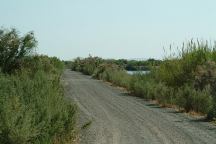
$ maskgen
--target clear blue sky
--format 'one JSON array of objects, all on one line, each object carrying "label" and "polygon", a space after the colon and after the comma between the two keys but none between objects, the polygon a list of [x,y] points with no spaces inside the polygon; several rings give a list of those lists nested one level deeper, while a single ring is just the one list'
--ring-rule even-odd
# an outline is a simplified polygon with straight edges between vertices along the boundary
[{"label": "clear blue sky", "polygon": [[89,54],[99,56],[106,58],[150,58],[148,57],[161,58],[164,54],[163,47],[168,48],[170,44],[178,45],[187,40],[193,38],[207,39],[212,41],[216,40],[216,0],[33,0],[0,0],[0,26],[7,28],[14,27],[18,29],[22,34],[32,30],[34,31],[39,42],[38,48],[38,52],[42,54],[47,54],[51,56],[56,56],[62,59],[68,60],[78,56],[85,57]]}]

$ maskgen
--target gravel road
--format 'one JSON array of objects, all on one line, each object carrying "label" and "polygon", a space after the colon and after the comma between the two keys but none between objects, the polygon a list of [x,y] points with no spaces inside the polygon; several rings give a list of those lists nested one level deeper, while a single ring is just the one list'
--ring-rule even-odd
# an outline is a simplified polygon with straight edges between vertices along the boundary
[{"label": "gravel road", "polygon": [[150,102],[148,102],[136,97],[130,96],[123,90],[121,90],[99,80],[95,80],[90,77],[77,72],[66,70],[63,75],[62,80],[64,85],[66,96],[73,99],[79,108],[79,117],[80,125],[84,125],[86,123],[91,122],[88,128],[81,131],[81,144],[216,144],[216,126],[197,118],[191,117],[186,114],[177,112],[172,109],[166,108],[160,108],[156,105]]}]

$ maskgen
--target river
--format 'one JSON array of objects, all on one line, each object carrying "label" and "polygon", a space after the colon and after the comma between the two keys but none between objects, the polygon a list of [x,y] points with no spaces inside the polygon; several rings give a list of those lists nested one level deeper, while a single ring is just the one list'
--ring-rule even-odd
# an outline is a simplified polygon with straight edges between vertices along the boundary
[{"label": "river", "polygon": [[149,71],[127,71],[128,74],[132,75],[138,73],[143,74],[147,74],[151,72]]}]

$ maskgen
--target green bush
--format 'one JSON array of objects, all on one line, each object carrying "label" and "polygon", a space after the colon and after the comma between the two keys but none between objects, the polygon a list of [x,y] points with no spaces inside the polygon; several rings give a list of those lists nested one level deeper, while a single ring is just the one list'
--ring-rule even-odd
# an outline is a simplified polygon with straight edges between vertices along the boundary
[{"label": "green bush", "polygon": [[204,113],[208,113],[212,105],[212,97],[210,91],[211,90],[207,87],[201,91],[202,90],[196,90],[192,87],[188,85],[184,85],[183,87],[179,88],[176,94],[176,104],[181,107],[185,109],[187,112],[192,111],[194,111]]},{"label": "green bush", "polygon": [[150,99],[154,100],[155,98],[155,83],[151,76],[152,75],[146,74],[144,75],[140,73],[135,73],[137,74],[132,75],[130,80],[129,82],[129,86],[128,90],[130,90],[134,95],[139,96],[145,99]]},{"label": "green bush", "polygon": [[122,71],[110,71],[109,75],[110,79],[111,82],[116,85],[119,86],[127,88],[129,87],[130,77],[125,71],[121,70]]},{"label": "green bush", "polygon": [[132,90],[133,94],[135,94],[137,96],[146,98],[145,95],[146,93],[144,85],[145,85],[145,82],[141,81],[135,81],[133,84],[133,92]]},{"label": "green bush", "polygon": [[[209,113],[209,117],[216,117],[215,108],[213,105],[215,102],[216,91],[215,93],[216,84],[215,86],[216,78],[215,70],[216,68],[215,63],[216,57],[215,46],[209,45],[208,42],[194,42],[192,41],[187,44],[183,46],[182,50],[179,52],[178,56],[167,57],[162,63],[159,68],[153,70],[154,76],[157,82],[161,82],[168,86],[172,93],[173,89],[176,94],[175,98],[175,102],[179,107],[183,108],[187,111],[194,111],[204,113]],[[165,88],[161,89],[162,93],[168,93],[169,96],[169,91]]]},{"label": "green bush", "polygon": [[72,68],[70,69],[77,71],[79,71],[87,75],[92,75],[98,66],[102,63],[102,59],[98,57],[94,57],[90,56],[87,58],[83,59],[79,58],[79,57],[75,59],[72,63]]},{"label": "green bush", "polygon": [[207,118],[211,120],[212,119],[216,118],[216,100],[214,100],[212,105],[208,113]]},{"label": "green bush", "polygon": [[154,85],[154,96],[156,100],[158,100],[159,103],[165,106],[170,104],[173,105],[174,103],[175,96],[174,93],[174,89],[171,87],[166,86],[165,84],[160,82],[161,83],[154,83],[155,87]]},{"label": "green bush", "polygon": [[0,144],[24,144],[33,143],[37,144],[70,143],[75,139],[75,117],[76,107],[67,101],[64,97],[63,90],[60,84],[60,76],[64,68],[64,64],[60,60],[55,57],[41,56],[32,56],[33,49],[36,45],[36,41],[32,32],[20,37],[15,29],[10,30],[0,30],[0,57],[1,55],[0,64]]},{"label": "green bush", "polygon": [[68,138],[73,136],[75,128],[75,107],[69,103],[64,100],[62,89],[59,84],[59,80],[55,78],[51,80],[44,71],[37,71],[32,79],[24,72],[17,75],[7,76],[9,75],[0,75],[0,129],[0,143],[15,143],[19,144],[30,143],[53,143],[56,138],[61,138],[62,142]]},{"label": "green bush", "polygon": [[27,55],[31,54],[34,47],[36,46],[37,42],[34,36],[34,33],[32,32],[27,33],[27,34],[22,37],[19,35],[17,30],[15,29],[8,30],[4,29],[0,29],[0,58],[1,56],[0,63],[0,67],[3,73],[10,73],[14,71],[15,69],[19,69],[20,67],[20,61]]},{"label": "green bush", "polygon": [[167,57],[160,66],[156,73],[157,80],[165,82],[166,84],[170,86],[175,87],[183,86],[184,84],[193,82],[195,78],[195,72],[198,66],[202,65],[209,61],[213,60],[215,55],[215,49],[206,43],[200,42],[195,43],[197,42],[190,41],[187,45],[183,45],[182,49],[176,57]]},{"label": "green bush", "polygon": [[98,66],[95,70],[93,76],[94,78],[101,79],[105,81],[111,82],[116,85],[119,86],[121,86],[127,88],[129,87],[130,79],[131,78],[130,75],[127,74],[123,69],[118,66],[114,64],[102,64]]},{"label": "green bush", "polygon": [[36,56],[32,56],[24,57],[21,63],[21,68],[19,69],[23,70],[22,69],[29,73],[30,75],[32,74],[33,76],[35,72],[39,70],[41,70],[45,72],[46,73],[50,74],[50,77],[58,75],[62,73],[64,69],[64,64],[60,60],[55,57],[51,57],[40,55],[42,56],[37,55]]}]

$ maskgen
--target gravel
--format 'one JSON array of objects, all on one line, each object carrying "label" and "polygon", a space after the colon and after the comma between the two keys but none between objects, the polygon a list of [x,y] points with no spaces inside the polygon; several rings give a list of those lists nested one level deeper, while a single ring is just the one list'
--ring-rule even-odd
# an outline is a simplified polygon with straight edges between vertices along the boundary
[{"label": "gravel", "polygon": [[78,105],[79,111],[79,123],[80,127],[87,123],[91,123],[86,129],[81,130],[80,143],[83,144],[216,144],[216,126],[199,118],[190,116],[186,114],[177,112],[173,109],[169,108],[161,108],[157,105],[151,102],[144,101],[144,100],[137,97],[131,96],[125,91],[110,85],[99,80],[95,80],[90,77],[74,71],[66,70],[65,71],[62,77],[62,81],[65,89],[66,96],[70,98]]}]

